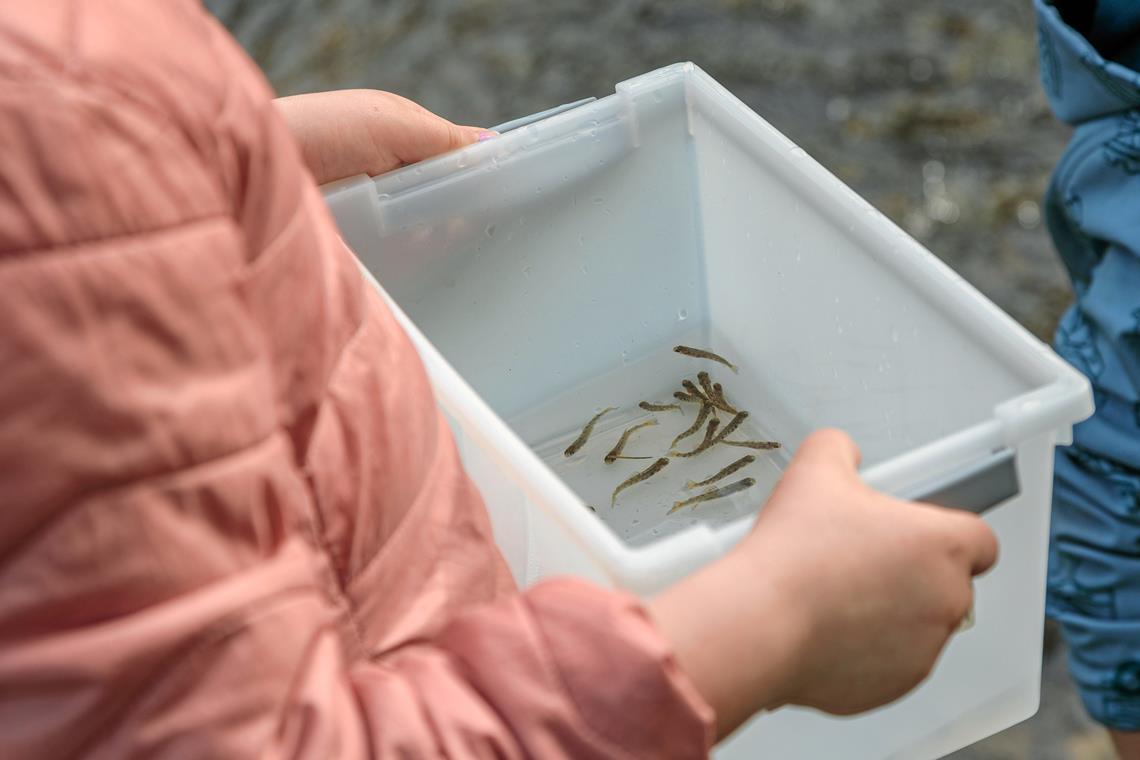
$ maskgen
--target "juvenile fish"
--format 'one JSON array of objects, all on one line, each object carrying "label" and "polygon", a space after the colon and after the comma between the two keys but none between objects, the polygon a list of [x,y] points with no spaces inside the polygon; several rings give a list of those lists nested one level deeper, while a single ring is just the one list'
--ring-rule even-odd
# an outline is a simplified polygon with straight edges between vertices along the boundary
[{"label": "juvenile fish", "polygon": [[711,411],[711,406],[703,403],[696,418],[690,427],[680,433],[669,446],[672,450],[679,442],[693,434],[703,426]]},{"label": "juvenile fish", "polygon": [[724,396],[723,389],[720,383],[714,383],[713,388],[715,399],[720,404],[720,408],[730,414],[736,414],[738,410],[731,405]]},{"label": "juvenile fish", "polygon": [[730,414],[736,414],[737,410],[730,406],[723,398],[721,392],[718,392],[719,384],[714,385],[708,372],[703,371],[698,373],[698,380],[705,397],[717,408]]},{"label": "juvenile fish", "polygon": [[611,464],[621,457],[622,451],[633,433],[640,429],[650,426],[654,426],[659,424],[655,417],[643,422],[632,426],[624,431],[619,440],[611,450],[604,458],[605,464]]},{"label": "juvenile fish", "polygon": [[692,506],[702,502],[726,497],[755,486],[756,480],[750,477],[718,489],[711,489],[691,498],[676,502],[667,514],[671,514],[687,506]]},{"label": "juvenile fish", "polygon": [[719,442],[724,445],[747,448],[761,450],[769,450],[781,448],[780,442],[770,441],[733,441],[723,440]]},{"label": "juvenile fish", "polygon": [[615,507],[617,495],[622,491],[636,484],[647,480],[662,470],[669,464],[669,459],[665,457],[660,458],[646,469],[636,473],[616,487],[611,497],[611,508]]},{"label": "juvenile fish", "polygon": [[711,400],[715,398],[715,390],[711,381],[711,377],[707,371],[699,371],[697,377],[701,388],[705,395]]},{"label": "juvenile fish", "polygon": [[570,457],[577,453],[587,441],[599,419],[606,414],[617,409],[617,407],[607,407],[597,414],[586,423],[579,436],[564,450],[564,457]]},{"label": "juvenile fish", "polygon": [[710,485],[733,474],[756,460],[755,456],[748,454],[728,465],[713,475],[697,482],[689,480],[684,488],[689,489]]},{"label": "juvenile fish", "polygon": [[637,405],[642,409],[651,412],[660,412],[674,410],[681,411],[682,407],[678,404],[659,404],[646,401],[642,401]]},{"label": "juvenile fish", "polygon": [[707,403],[710,401],[702,391],[698,389],[692,381],[686,379],[682,381],[682,385],[689,394],[698,398]]},{"label": "juvenile fish", "polygon": [[708,422],[704,439],[698,447],[688,452],[683,452],[671,451],[669,455],[679,457],[692,457],[704,452],[717,442],[716,432],[719,425],[719,420],[713,419]]},{"label": "juvenile fish", "polygon": [[705,402],[701,396],[697,396],[681,391],[676,391],[673,395],[678,401],[704,404]]},{"label": "juvenile fish", "polygon": [[715,444],[723,441],[731,434],[748,418],[749,414],[746,410],[736,414],[719,433],[716,439],[711,443]]},{"label": "juvenile fish", "polygon": [[674,347],[675,352],[686,356],[718,362],[730,368],[734,373],[738,373],[738,367],[722,357],[710,351],[681,345]]}]

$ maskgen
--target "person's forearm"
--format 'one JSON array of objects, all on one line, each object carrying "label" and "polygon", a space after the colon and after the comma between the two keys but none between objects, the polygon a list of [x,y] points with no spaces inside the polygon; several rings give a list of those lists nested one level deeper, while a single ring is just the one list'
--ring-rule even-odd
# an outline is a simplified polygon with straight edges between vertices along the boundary
[{"label": "person's forearm", "polygon": [[648,604],[649,611],[665,639],[672,645],[678,662],[716,714],[718,739],[725,737],[758,710],[773,709],[783,703],[784,684],[796,663],[794,655],[797,639],[795,615],[796,606],[781,604],[777,597],[778,592],[767,585],[750,558],[740,552],[734,553],[661,593]]}]

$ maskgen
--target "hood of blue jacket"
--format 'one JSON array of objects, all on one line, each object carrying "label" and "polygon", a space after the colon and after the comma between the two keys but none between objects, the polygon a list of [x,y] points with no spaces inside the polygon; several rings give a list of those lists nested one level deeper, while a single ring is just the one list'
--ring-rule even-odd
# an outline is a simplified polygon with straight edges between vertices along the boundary
[{"label": "hood of blue jacket", "polygon": [[[1140,74],[1125,64],[1140,62],[1140,3],[1135,0],[1105,0],[1092,4],[1077,2],[1068,3],[1061,0],[1035,0],[1038,22],[1041,78],[1047,95],[1057,117],[1074,125],[1115,113],[1140,107]],[[1080,32],[1067,22],[1066,17],[1083,27]],[[1116,60],[1107,59],[1101,50],[1113,56]],[[1100,43],[1100,50],[1090,39]]]}]

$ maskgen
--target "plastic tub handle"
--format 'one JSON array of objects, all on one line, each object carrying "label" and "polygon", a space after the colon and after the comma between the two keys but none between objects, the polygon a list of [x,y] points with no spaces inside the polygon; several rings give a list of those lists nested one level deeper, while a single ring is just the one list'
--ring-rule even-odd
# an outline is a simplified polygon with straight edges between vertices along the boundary
[{"label": "plastic tub handle", "polygon": [[1014,450],[1006,448],[998,450],[982,461],[933,483],[925,485],[905,495],[908,500],[925,502],[949,508],[960,509],[980,514],[1020,494],[1020,487]]}]

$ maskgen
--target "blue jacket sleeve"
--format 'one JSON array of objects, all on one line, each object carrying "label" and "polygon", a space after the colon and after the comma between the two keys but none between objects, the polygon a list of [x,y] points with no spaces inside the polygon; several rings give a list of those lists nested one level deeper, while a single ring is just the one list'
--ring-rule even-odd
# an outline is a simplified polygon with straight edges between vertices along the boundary
[{"label": "blue jacket sleeve", "polygon": [[1047,609],[1060,622],[1070,649],[1070,669],[1090,713],[1101,722],[1120,730],[1140,730],[1140,75],[1129,66],[1140,65],[1140,4],[1128,0],[1037,1],[1042,80],[1056,114],[1075,126],[1074,136],[1055,172],[1045,202],[1046,223],[1073,282],[1077,300],[1063,317],[1056,336],[1056,350],[1091,379],[1097,404],[1096,414],[1074,430],[1074,444],[1057,453]]}]

